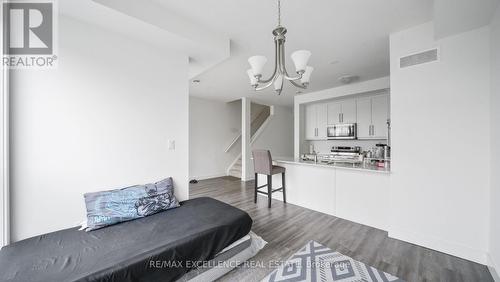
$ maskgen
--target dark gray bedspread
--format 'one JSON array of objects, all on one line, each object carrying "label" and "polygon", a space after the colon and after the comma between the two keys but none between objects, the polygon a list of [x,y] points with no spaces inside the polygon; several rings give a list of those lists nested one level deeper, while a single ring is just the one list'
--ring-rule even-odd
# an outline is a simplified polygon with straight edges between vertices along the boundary
[{"label": "dark gray bedspread", "polygon": [[0,281],[46,281],[50,282],[67,281],[172,281],[179,278],[188,271],[188,267],[192,262],[212,259],[219,252],[230,244],[248,234],[251,228],[252,220],[246,212],[211,198],[199,198],[182,202],[180,207],[143,218],[88,232],[78,231],[76,227],[38,236],[17,242],[3,248],[0,252]]}]

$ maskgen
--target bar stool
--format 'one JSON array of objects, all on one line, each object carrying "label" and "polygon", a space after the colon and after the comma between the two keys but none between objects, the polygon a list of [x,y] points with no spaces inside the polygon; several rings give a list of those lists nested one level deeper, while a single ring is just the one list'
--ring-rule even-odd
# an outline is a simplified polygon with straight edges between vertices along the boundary
[{"label": "bar stool", "polygon": [[[272,193],[282,191],[283,195],[283,202],[286,203],[285,180],[285,168],[280,166],[273,165],[272,160],[271,154],[269,150],[255,150],[252,152],[254,164],[255,180],[255,185],[254,202],[257,203],[257,192],[268,196],[268,208],[271,208]],[[282,174],[282,187],[277,189],[273,190],[272,183],[272,176],[276,174]],[[267,176],[267,184],[258,187],[258,174],[262,174]],[[259,189],[263,188],[267,186],[267,192],[259,191]]]}]

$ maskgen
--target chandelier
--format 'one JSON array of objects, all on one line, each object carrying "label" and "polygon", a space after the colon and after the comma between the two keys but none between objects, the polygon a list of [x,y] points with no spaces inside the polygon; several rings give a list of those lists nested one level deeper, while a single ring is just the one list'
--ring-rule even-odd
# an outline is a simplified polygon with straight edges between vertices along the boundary
[{"label": "chandelier", "polygon": [[275,46],[275,64],[273,73],[269,79],[262,79],[262,71],[268,59],[264,56],[253,56],[248,59],[251,69],[247,70],[251,86],[257,91],[263,90],[273,85],[276,92],[280,95],[283,89],[284,80],[290,81],[295,86],[299,88],[306,89],[309,84],[311,73],[313,72],[314,68],[307,65],[307,64],[312,52],[305,50],[299,50],[292,53],[291,58],[295,66],[297,76],[290,76],[287,71],[285,65],[285,36],[287,29],[281,25],[281,7],[280,0],[278,0],[278,25],[273,31]]}]

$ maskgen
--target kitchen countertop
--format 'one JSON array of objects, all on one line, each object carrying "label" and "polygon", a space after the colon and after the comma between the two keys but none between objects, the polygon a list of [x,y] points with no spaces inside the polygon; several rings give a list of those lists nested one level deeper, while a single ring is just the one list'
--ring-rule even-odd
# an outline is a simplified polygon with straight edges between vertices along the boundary
[{"label": "kitchen countertop", "polygon": [[275,162],[280,163],[293,164],[311,166],[321,167],[328,168],[334,168],[351,170],[362,171],[366,171],[378,173],[383,173],[390,174],[390,168],[381,168],[374,165],[366,164],[362,163],[358,164],[340,163],[335,163],[331,164],[311,161],[304,161],[291,158],[276,158],[278,159],[273,159]]}]

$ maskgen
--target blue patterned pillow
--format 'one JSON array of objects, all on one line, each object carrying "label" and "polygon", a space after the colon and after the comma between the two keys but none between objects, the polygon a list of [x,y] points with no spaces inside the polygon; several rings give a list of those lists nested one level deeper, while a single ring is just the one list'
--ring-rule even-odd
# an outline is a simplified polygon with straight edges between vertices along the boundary
[{"label": "blue patterned pillow", "polygon": [[118,223],[144,217],[152,214],[179,206],[179,202],[174,195],[172,177],[153,184],[138,185],[120,189],[90,193],[84,195],[87,212],[87,227],[86,231],[90,231]]}]

